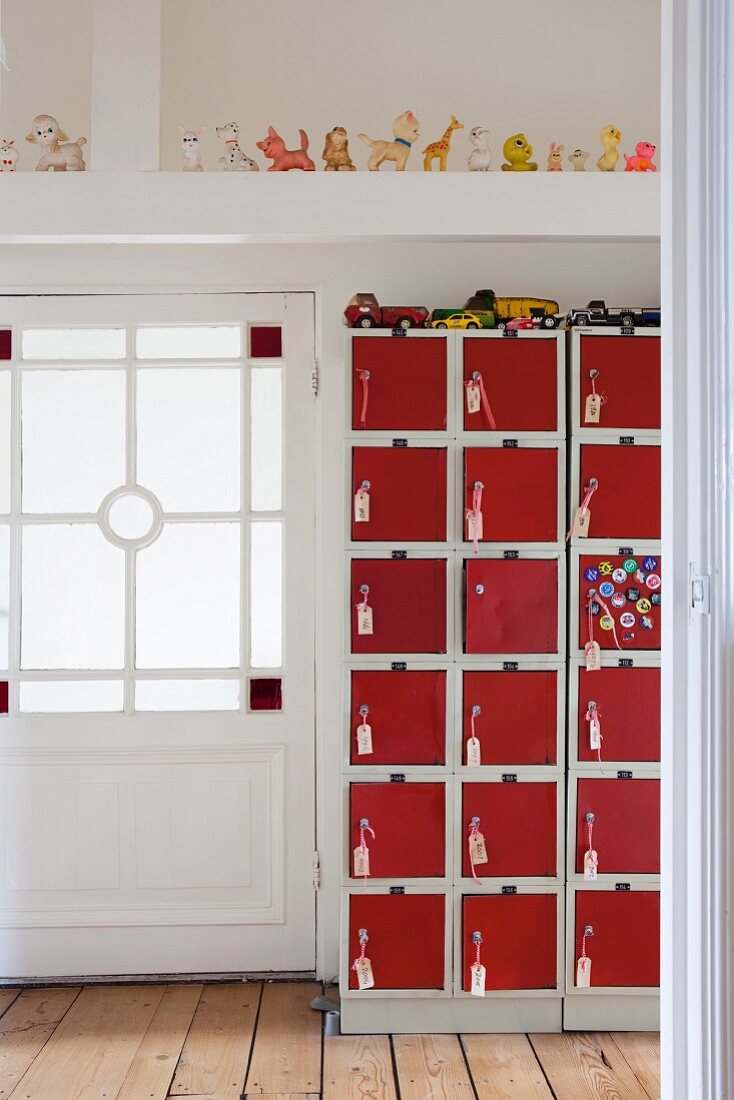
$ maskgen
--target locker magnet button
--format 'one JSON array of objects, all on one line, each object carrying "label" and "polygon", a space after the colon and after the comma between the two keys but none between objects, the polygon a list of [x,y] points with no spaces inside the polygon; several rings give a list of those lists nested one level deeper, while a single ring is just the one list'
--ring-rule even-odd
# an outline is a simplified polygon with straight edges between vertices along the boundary
[{"label": "locker magnet button", "polygon": [[630,612],[624,612],[620,617],[620,624],[625,628],[629,628],[635,625],[635,616]]},{"label": "locker magnet button", "polygon": [[596,601],[592,601],[589,606],[592,615],[598,615],[600,610],[600,605]]},{"label": "locker magnet button", "polygon": [[654,623],[654,619],[649,616],[642,616],[640,620],[640,624],[644,630],[649,630],[653,629]]},{"label": "locker magnet button", "polygon": [[655,606],[661,606],[661,594],[658,592],[654,592],[651,597],[651,603]]},{"label": "locker magnet button", "polygon": [[601,596],[605,597],[609,597],[613,595],[615,591],[614,586],[611,582],[605,581],[600,584],[599,589]]},{"label": "locker magnet button", "polygon": [[651,604],[649,600],[642,596],[636,603],[636,607],[637,611],[641,614],[647,614],[651,609]]},{"label": "locker magnet button", "polygon": [[587,567],[584,573],[584,577],[588,582],[593,583],[597,581],[599,576],[599,571],[594,567]]},{"label": "locker magnet button", "polygon": [[630,588],[626,590],[626,596],[628,601],[632,602],[636,602],[640,597],[640,590],[636,588]]},{"label": "locker magnet button", "polygon": [[658,563],[656,557],[649,556],[644,559],[643,564],[643,568],[648,571],[654,571],[657,567]]},{"label": "locker magnet button", "polygon": [[603,615],[599,620],[599,624],[601,628],[607,631],[612,630],[614,625],[614,622],[611,616],[607,615]]},{"label": "locker magnet button", "polygon": [[618,608],[625,606],[626,600],[623,594],[618,592],[614,592],[611,597],[611,603],[613,607]]},{"label": "locker magnet button", "polygon": [[626,573],[631,574],[637,571],[638,566],[636,560],[632,558],[627,558],[623,563],[623,568]]},{"label": "locker magnet button", "polygon": [[648,589],[655,591],[661,587],[661,579],[659,575],[654,573],[649,573],[646,578],[645,584]]},{"label": "locker magnet button", "polygon": [[627,579],[627,575],[624,569],[618,568],[613,571],[612,576],[613,581],[619,584],[625,583]]}]

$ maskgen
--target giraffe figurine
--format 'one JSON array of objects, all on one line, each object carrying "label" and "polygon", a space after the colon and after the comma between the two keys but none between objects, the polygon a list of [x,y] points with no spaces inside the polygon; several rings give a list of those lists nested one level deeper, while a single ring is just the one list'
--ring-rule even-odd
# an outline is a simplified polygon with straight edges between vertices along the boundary
[{"label": "giraffe figurine", "polygon": [[432,161],[438,158],[440,171],[447,171],[447,158],[450,148],[452,132],[464,126],[452,114],[450,123],[445,131],[441,139],[428,145],[424,151],[424,171],[428,172],[432,171]]}]

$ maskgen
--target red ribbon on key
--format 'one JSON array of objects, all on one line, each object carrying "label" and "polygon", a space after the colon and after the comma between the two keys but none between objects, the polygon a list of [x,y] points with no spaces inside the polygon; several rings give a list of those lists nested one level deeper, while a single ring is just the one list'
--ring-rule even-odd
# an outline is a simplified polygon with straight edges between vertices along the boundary
[{"label": "red ribbon on key", "polygon": [[474,371],[471,380],[464,382],[466,389],[471,385],[479,386],[481,405],[488,423],[491,430],[496,430],[496,423],[484,386],[482,375],[478,371]]},{"label": "red ribbon on key", "polygon": [[[592,477],[589,483],[585,488],[585,494],[581,501],[580,508],[582,516],[585,516],[588,510],[590,501],[599,486],[598,479]],[[565,541],[569,541],[572,535],[573,529],[573,523],[571,527],[567,532]]]},{"label": "red ribbon on key", "polygon": [[465,513],[465,518],[468,522],[471,519],[473,523],[473,551],[476,556],[479,552],[478,539],[479,524],[481,517],[482,495],[484,486],[482,482],[476,481],[474,484],[472,498],[472,506]]},{"label": "red ribbon on key", "polygon": [[362,387],[362,402],[360,416],[360,429],[366,429],[366,419],[368,403],[370,371],[365,369],[357,369],[357,374],[361,381]]}]

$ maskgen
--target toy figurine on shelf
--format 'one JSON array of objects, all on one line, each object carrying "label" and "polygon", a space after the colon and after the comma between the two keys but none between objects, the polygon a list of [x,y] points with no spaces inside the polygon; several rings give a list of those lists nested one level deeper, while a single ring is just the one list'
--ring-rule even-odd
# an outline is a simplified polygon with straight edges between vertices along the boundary
[{"label": "toy figurine on shelf", "polygon": [[18,152],[15,147],[14,140],[3,139],[0,145],[0,171],[5,172],[15,172],[18,158]]},{"label": "toy figurine on shelf", "polygon": [[550,146],[547,164],[547,172],[563,172],[562,159],[562,154],[565,148],[564,146],[551,143]]},{"label": "toy figurine on shelf", "polygon": [[369,328],[380,327],[406,330],[415,327],[423,327],[428,317],[428,310],[422,306],[381,306],[373,293],[359,292],[350,299],[344,311],[344,321],[349,327]]},{"label": "toy figurine on shelf", "polygon": [[271,159],[273,163],[267,168],[268,172],[299,169],[305,171],[315,171],[315,165],[308,155],[308,137],[303,129],[299,129],[300,143],[300,150],[287,150],[284,141],[272,126],[268,126],[268,136],[260,142],[255,143],[267,159]]},{"label": "toy figurine on shelf", "polygon": [[656,172],[658,167],[652,162],[656,151],[656,146],[648,142],[639,142],[636,146],[636,154],[632,156],[624,154],[624,158],[626,162],[625,172],[645,172],[649,171]]},{"label": "toy figurine on shelf", "polygon": [[521,172],[538,170],[538,165],[530,159],[533,154],[533,148],[528,142],[524,134],[520,133],[512,136],[505,141],[503,148],[503,153],[506,162],[501,165],[502,171],[510,171]]},{"label": "toy figurine on shelf", "polygon": [[336,126],[325,135],[325,143],[322,157],[325,162],[325,171],[356,171],[356,167],[353,162],[349,153],[347,130],[342,126]]},{"label": "toy figurine on shelf", "polygon": [[478,126],[470,130],[469,137],[471,148],[467,164],[470,171],[489,171],[492,163],[492,154],[489,143],[490,131],[484,127]]},{"label": "toy figurine on shelf", "polygon": [[368,167],[370,171],[378,171],[384,162],[391,161],[395,163],[396,171],[404,171],[412,146],[419,136],[420,123],[411,111],[406,111],[395,119],[393,126],[394,140],[375,140],[362,133],[358,134],[359,139],[372,148],[372,152],[369,158]]},{"label": "toy figurine on shelf", "polygon": [[604,149],[604,152],[597,162],[598,171],[611,172],[615,171],[619,156],[617,148],[622,136],[620,130],[613,125],[607,125],[600,130],[599,139]]},{"label": "toy figurine on shelf", "polygon": [[224,142],[227,147],[226,155],[218,158],[219,166],[225,171],[259,171],[259,165],[242,151],[238,141],[239,129],[236,123],[232,122],[221,126],[215,127],[217,135]]},{"label": "toy figurine on shelf", "polygon": [[66,133],[61,129],[57,120],[52,116],[44,114],[34,118],[31,132],[26,137],[26,141],[41,145],[41,154],[35,170],[40,172],[53,171],[84,171],[86,167],[81,147],[87,143],[87,138],[81,137],[74,142],[70,142]]},{"label": "toy figurine on shelf", "polygon": [[574,172],[584,172],[586,169],[586,163],[590,157],[590,152],[579,149],[575,149],[572,154],[569,155],[568,160],[571,164]]},{"label": "toy figurine on shelf", "polygon": [[199,172],[204,170],[201,160],[200,138],[205,134],[205,126],[200,126],[193,130],[188,130],[179,124],[178,129],[181,140],[183,159],[182,171],[194,171]]},{"label": "toy figurine on shelf", "polygon": [[452,114],[450,122],[440,139],[429,144],[424,151],[424,171],[432,171],[432,163],[434,159],[439,159],[439,171],[446,171],[447,167],[447,159],[450,148],[452,134],[455,130],[463,128],[463,124],[458,121]]}]

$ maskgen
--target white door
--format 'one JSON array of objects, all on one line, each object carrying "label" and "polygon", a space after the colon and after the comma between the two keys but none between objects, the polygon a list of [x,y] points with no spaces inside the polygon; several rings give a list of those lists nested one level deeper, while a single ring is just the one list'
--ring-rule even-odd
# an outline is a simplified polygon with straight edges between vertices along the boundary
[{"label": "white door", "polygon": [[313,298],[307,294],[152,294],[0,297],[0,671],[0,846],[0,973],[1,977],[192,972],[309,972],[315,967],[313,607]]}]

